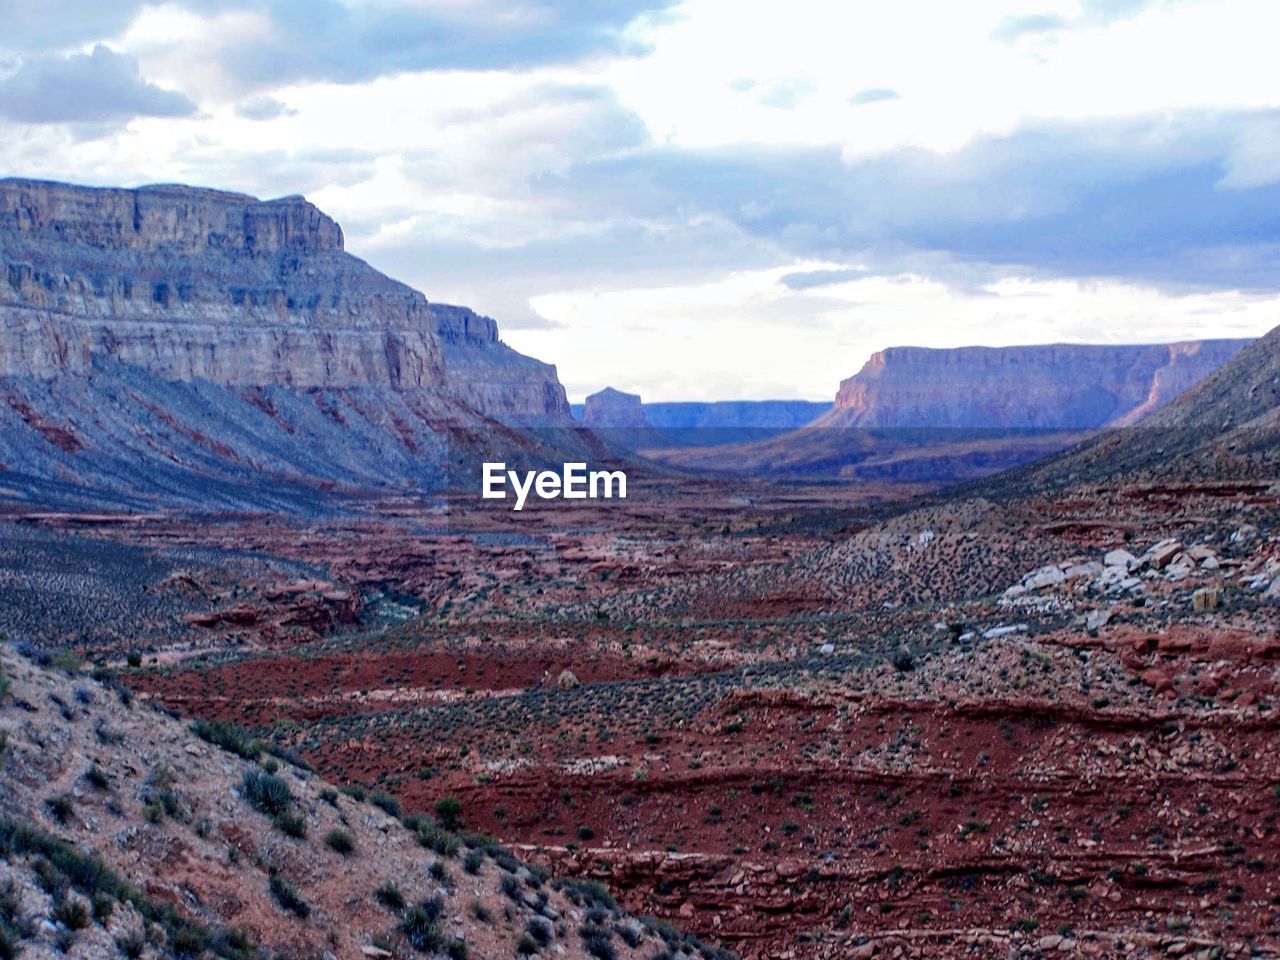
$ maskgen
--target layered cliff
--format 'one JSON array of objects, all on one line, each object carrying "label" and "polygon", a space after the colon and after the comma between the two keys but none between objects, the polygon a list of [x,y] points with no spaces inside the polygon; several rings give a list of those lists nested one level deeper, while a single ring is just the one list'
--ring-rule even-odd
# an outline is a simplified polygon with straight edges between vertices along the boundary
[{"label": "layered cliff", "polygon": [[940,484],[989,475],[1062,450],[1100,429],[1124,427],[1139,422],[1223,366],[1251,342],[1246,340],[1207,340],[1158,345],[1050,345],[1025,347],[936,349],[897,347],[874,354],[858,374],[842,383],[833,409],[800,429],[753,443],[651,451],[654,457],[671,466],[764,476],[833,477],[863,480]]},{"label": "layered cliff", "polygon": [[63,483],[127,501],[183,489],[192,503],[204,496],[191,485],[251,487],[265,477],[306,487],[435,487],[489,441],[520,444],[519,427],[571,424],[566,398],[552,366],[518,354],[500,341],[495,321],[462,307],[438,305],[346,252],[339,224],[299,196],[266,201],[235,193],[166,185],[128,190],[0,179],[0,466],[0,493],[18,497],[33,489],[55,490]]},{"label": "layered cliff", "polygon": [[1055,345],[942,349],[896,347],[874,354],[859,373],[841,383],[832,412],[819,425],[849,427],[1075,429],[1125,425],[1166,404],[1233,357],[1249,340],[1207,340],[1157,345]]}]

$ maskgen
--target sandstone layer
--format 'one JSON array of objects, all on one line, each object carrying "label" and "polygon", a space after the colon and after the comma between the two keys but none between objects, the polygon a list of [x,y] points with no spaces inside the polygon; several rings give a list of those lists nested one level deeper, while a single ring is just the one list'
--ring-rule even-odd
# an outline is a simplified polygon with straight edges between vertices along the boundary
[{"label": "sandstone layer", "polygon": [[1209,340],[1153,345],[1054,345],[936,349],[898,346],[874,354],[858,374],[842,382],[831,414],[822,425],[851,427],[1073,429],[1128,425],[1174,399],[1226,362],[1250,341],[1244,340]]}]

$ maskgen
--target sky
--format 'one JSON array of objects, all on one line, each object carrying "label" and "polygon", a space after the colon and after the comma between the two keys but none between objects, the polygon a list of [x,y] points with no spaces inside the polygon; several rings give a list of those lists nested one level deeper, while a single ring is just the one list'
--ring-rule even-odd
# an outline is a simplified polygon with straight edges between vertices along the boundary
[{"label": "sky", "polygon": [[914,0],[879,2],[712,0],[184,0],[161,4],[108,0],[0,0],[0,174],[108,185],[184,182],[271,197],[302,193],[343,224],[349,251],[440,302],[466,304],[497,319],[506,343],[556,365],[573,401],[608,384],[654,401],[763,398],[826,399],[876,351],[887,346],[1161,341],[1260,334],[1280,323],[1280,71],[1274,67],[1280,5],[1269,0]]}]

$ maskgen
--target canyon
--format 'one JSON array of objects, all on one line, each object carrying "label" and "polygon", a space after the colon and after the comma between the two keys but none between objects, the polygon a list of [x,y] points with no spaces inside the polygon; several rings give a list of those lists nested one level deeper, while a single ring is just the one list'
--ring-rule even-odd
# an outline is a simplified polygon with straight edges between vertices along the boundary
[{"label": "canyon", "polygon": [[[506,348],[492,319],[431,301],[347,254],[338,225],[300,197],[271,201],[183,187],[107,190],[3,180],[0,194],[0,770],[0,950],[32,957],[560,957],[605,960],[1175,956],[1204,960],[1280,956],[1280,328],[1260,340],[1131,347],[886,350],[843,386],[832,409],[688,406],[668,420],[633,394],[605,390],[576,423],[553,368]],[[550,463],[625,464],[627,498],[493,502],[481,498],[480,462],[501,462],[524,477]],[[707,428],[753,441],[692,446]]]},{"label": "canyon", "polygon": [[1210,340],[1156,345],[1066,345],[943,348],[895,347],[874,354],[857,374],[841,383],[832,408],[800,428],[752,442],[690,448],[653,446],[645,454],[672,467],[750,476],[943,483],[970,480],[1008,469],[1068,447],[1095,432],[1136,425],[1225,364],[1251,341],[1243,340]]}]

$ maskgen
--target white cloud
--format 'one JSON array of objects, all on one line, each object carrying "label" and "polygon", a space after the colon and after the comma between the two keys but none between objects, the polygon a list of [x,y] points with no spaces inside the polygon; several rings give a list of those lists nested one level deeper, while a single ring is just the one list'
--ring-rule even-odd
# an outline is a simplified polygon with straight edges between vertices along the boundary
[{"label": "white cloud", "polygon": [[790,289],[780,281],[794,271],[848,270],[848,265],[804,261],[769,270],[736,273],[683,286],[581,290],[540,296],[532,302],[539,313],[562,327],[510,333],[506,338],[520,349],[556,359],[562,380],[574,400],[608,385],[637,392],[650,401],[776,397],[830,400],[840,381],[856,372],[872,352],[894,345],[962,346],[1053,343],[1127,343],[1260,335],[1275,325],[1280,297],[1226,291],[1174,295],[1149,287],[1115,281],[1046,280],[1011,277],[974,289],[960,289],[921,275],[868,276],[805,290]]}]

